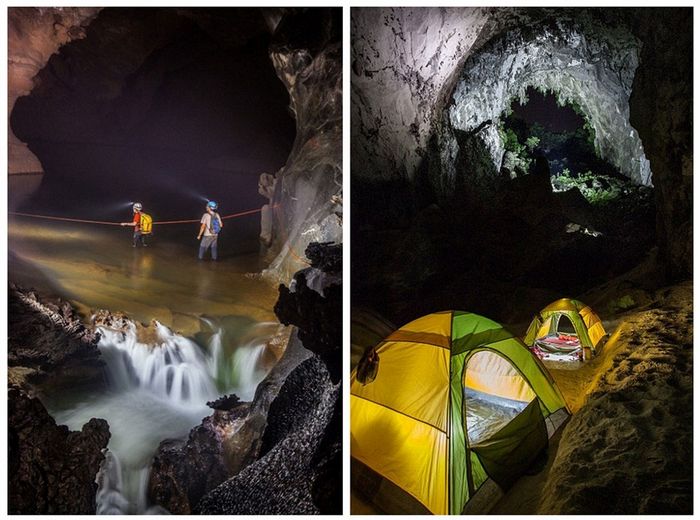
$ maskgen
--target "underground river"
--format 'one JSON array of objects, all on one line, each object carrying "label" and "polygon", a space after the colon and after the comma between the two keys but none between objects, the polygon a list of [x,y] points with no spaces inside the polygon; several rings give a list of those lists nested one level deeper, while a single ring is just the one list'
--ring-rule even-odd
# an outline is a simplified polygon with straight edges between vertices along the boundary
[{"label": "underground river", "polygon": [[234,392],[243,400],[251,400],[257,386],[284,350],[284,332],[272,310],[278,294],[273,284],[249,273],[261,271],[258,254],[236,254],[243,244],[234,245],[236,237],[223,235],[221,241],[229,241],[228,247],[221,248],[219,262],[197,261],[196,225],[171,226],[168,230],[157,230],[147,249],[132,248],[130,228],[113,227],[9,217],[9,281],[70,301],[87,324],[98,309],[124,313],[129,319],[125,328],[114,329],[98,325],[101,336],[98,346],[105,364],[105,389],[80,390],[53,396],[44,403],[57,422],[77,431],[92,417],[107,419],[111,433],[106,460],[98,477],[97,514],[154,514],[168,512],[148,502],[147,487],[152,459],[161,440],[186,438],[191,428],[213,412],[205,403]]}]

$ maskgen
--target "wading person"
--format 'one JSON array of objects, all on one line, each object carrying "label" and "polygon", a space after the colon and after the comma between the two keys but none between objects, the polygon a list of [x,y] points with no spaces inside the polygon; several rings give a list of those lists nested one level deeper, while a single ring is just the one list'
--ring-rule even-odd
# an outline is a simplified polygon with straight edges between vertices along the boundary
[{"label": "wading person", "polygon": [[211,248],[211,256],[213,260],[217,260],[217,242],[218,234],[223,227],[223,222],[216,210],[218,207],[217,203],[213,201],[209,201],[206,207],[206,211],[202,217],[199,233],[197,239],[201,239],[198,256],[201,261],[207,249]]},{"label": "wading person", "polygon": [[121,223],[121,226],[134,226],[133,241],[133,246],[135,249],[140,242],[142,247],[147,247],[146,236],[151,234],[152,230],[152,217],[142,211],[142,204],[137,202],[133,204],[132,208],[133,210],[133,217],[132,222],[125,222]]}]

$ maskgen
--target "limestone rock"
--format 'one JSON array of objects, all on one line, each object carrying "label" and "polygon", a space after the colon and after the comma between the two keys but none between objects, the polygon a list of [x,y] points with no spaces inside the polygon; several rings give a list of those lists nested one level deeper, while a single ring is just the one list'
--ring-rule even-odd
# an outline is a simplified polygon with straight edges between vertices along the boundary
[{"label": "limestone rock", "polygon": [[[341,375],[342,357],[341,353],[342,335],[342,289],[341,280],[342,258],[342,245],[313,244],[307,250],[307,254],[312,260],[312,266],[295,274],[293,287],[288,288],[283,285],[279,287],[279,299],[275,306],[275,312],[281,323],[288,325],[292,324],[299,328],[299,338],[307,349],[315,353],[325,362],[334,382],[339,382]],[[312,279],[320,280],[317,289],[312,288],[308,282]]]},{"label": "limestone rock", "polygon": [[96,514],[95,498],[97,487],[95,479],[104,457],[103,452],[110,437],[109,428],[105,420],[92,418],[79,432],[70,432],[66,426],[58,426],[39,400],[31,397],[21,389],[11,385],[8,396],[8,424],[9,464],[8,471],[9,481],[8,498],[10,514]]},{"label": "limestone rock", "polygon": [[291,153],[284,168],[277,173],[274,194],[270,204],[273,210],[272,239],[269,255],[273,257],[265,274],[271,279],[288,282],[296,271],[304,265],[303,252],[310,242],[342,241],[341,221],[336,214],[340,209],[336,197],[342,193],[342,74],[341,9],[291,9],[284,14],[276,28],[270,50],[270,56],[279,77],[289,91],[290,109],[296,119],[296,136]]},{"label": "limestone rock", "polygon": [[9,292],[8,337],[8,365],[15,368],[24,367],[27,382],[37,386],[34,390],[39,395],[76,387],[81,385],[98,386],[104,384],[103,365],[97,345],[99,334],[83,326],[79,317],[66,301],[41,298],[35,293],[11,286]]},{"label": "limestone rock", "polygon": [[339,387],[331,384],[324,364],[315,356],[301,364],[291,373],[271,406],[260,459],[256,461],[206,495],[197,506],[195,513],[206,514],[340,514],[342,509],[342,460],[341,438],[342,420]]}]

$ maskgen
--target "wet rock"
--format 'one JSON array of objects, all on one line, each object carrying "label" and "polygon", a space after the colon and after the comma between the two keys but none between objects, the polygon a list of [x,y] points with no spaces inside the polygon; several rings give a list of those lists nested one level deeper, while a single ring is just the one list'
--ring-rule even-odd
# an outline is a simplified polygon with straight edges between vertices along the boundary
[{"label": "wet rock", "polygon": [[95,514],[96,476],[104,457],[102,450],[106,447],[110,436],[106,420],[93,418],[79,431],[70,432],[66,426],[58,426],[39,400],[28,395],[24,390],[11,385],[8,395],[8,474],[9,478],[8,499],[10,514]]},{"label": "wet rock", "polygon": [[[275,312],[281,323],[288,325],[292,324],[299,328],[299,338],[307,349],[318,355],[326,363],[333,382],[339,382],[341,375],[342,357],[341,353],[342,335],[342,286],[340,278],[342,266],[342,245],[311,244],[306,252],[312,260],[311,270],[307,269],[294,274],[294,283],[291,289],[280,284],[278,301],[275,306]],[[318,291],[308,286],[314,269],[333,276],[333,283]]]},{"label": "wet rock", "polygon": [[204,419],[202,424],[192,429],[186,441],[168,440],[161,442],[153,462],[148,488],[148,492],[150,499],[173,514],[191,514],[192,508],[207,491],[217,486],[230,475],[226,466],[222,441],[234,422],[237,414],[218,410],[212,415]]},{"label": "wet rock", "polygon": [[15,369],[24,368],[26,382],[36,386],[35,390],[39,395],[84,386],[100,386],[104,383],[103,364],[97,345],[100,335],[85,327],[69,303],[58,299],[41,298],[34,292],[22,290],[12,284],[9,289],[8,340],[8,366]]},{"label": "wet rock", "polygon": [[216,410],[225,411],[230,411],[242,404],[238,396],[233,394],[223,396],[215,401],[207,402],[207,406]]},{"label": "wet rock", "polygon": [[332,384],[324,363],[314,356],[301,364],[289,375],[275,400],[271,404],[259,459],[203,497],[194,510],[201,514],[341,514],[342,479],[341,412],[340,387]]},{"label": "wet rock", "polygon": [[[155,455],[148,486],[149,499],[173,513],[189,514],[203,495],[257,459],[267,420],[268,409],[290,372],[309,355],[295,335],[292,335],[282,357],[259,385],[251,403],[233,403],[237,396],[226,396],[210,404],[218,409],[191,431],[187,440],[168,440],[161,443]],[[227,408],[232,405],[233,409],[225,410],[217,408]]]}]

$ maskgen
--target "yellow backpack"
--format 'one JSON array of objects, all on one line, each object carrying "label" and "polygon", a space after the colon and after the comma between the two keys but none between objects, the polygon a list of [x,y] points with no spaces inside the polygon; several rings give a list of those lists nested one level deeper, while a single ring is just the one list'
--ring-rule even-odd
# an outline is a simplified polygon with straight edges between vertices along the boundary
[{"label": "yellow backpack", "polygon": [[153,221],[151,216],[147,214],[142,212],[140,219],[140,230],[142,234],[151,234],[152,230]]}]

